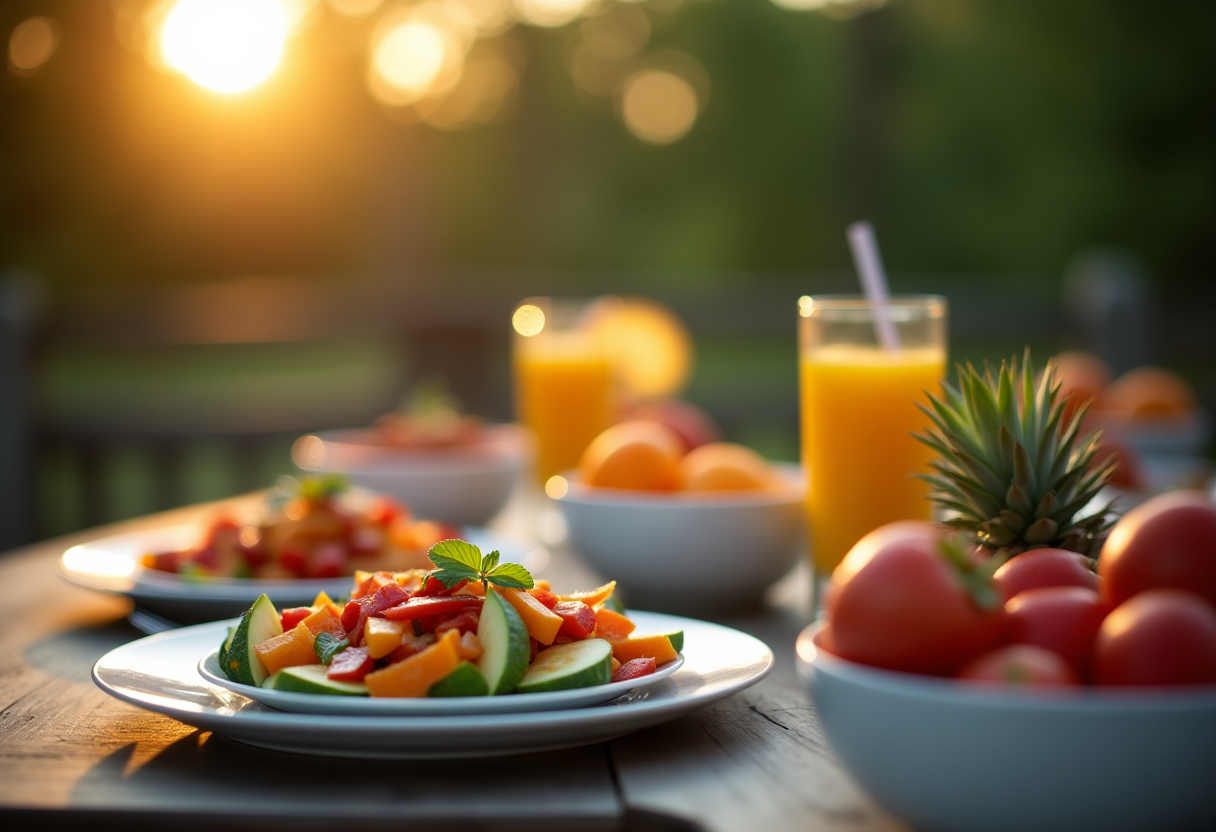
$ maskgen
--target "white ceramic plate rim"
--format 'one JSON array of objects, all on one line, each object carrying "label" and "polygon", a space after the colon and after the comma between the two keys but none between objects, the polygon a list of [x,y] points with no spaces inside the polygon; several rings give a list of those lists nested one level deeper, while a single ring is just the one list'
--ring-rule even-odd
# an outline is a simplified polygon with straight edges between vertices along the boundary
[{"label": "white ceramic plate rim", "polygon": [[223,687],[278,710],[297,713],[340,715],[399,716],[420,716],[513,713],[574,708],[604,703],[635,690],[644,689],[668,677],[685,664],[682,656],[656,669],[655,673],[638,679],[579,689],[542,693],[446,698],[377,698],[278,691],[236,683],[223,676],[218,665],[218,646],[205,654],[198,664],[199,674],[210,683]]},{"label": "white ceramic plate rim", "polygon": [[1008,692],[969,688],[947,679],[886,670],[867,666],[831,654],[817,647],[812,640],[824,625],[822,621],[805,627],[798,637],[796,647],[800,670],[805,678],[818,670],[855,684],[900,695],[949,703],[965,708],[1032,711],[1122,712],[1168,708],[1188,708],[1216,714],[1216,686],[1170,689],[1148,688],[1082,688],[1060,692]]},{"label": "white ceramic plate rim", "polygon": [[307,471],[352,474],[389,478],[403,474],[414,476],[518,470],[531,459],[533,451],[531,436],[523,426],[510,423],[487,425],[485,441],[473,447],[458,446],[450,448],[412,448],[357,441],[358,435],[367,433],[368,429],[348,428],[319,431],[309,434],[334,451],[336,460],[325,459],[317,468],[300,466]]},{"label": "white ceramic plate rim", "polygon": [[229,621],[210,622],[146,637],[115,648],[96,662],[91,676],[103,691],[125,702],[246,743],[289,752],[376,759],[429,759],[482,757],[551,750],[604,741],[681,716],[754,685],[768,675],[775,663],[772,651],[757,638],[721,625],[669,615],[630,611],[638,627],[650,632],[678,628],[685,631],[684,665],[668,677],[638,693],[598,705],[538,712],[423,716],[363,716],[299,714],[274,710],[232,691],[207,682],[198,674],[196,658],[222,638]]},{"label": "white ceramic plate rim", "polygon": [[[215,601],[251,603],[263,592],[277,603],[311,603],[319,591],[340,595],[346,594],[354,583],[351,576],[330,579],[266,580],[219,578],[205,580],[187,580],[174,575],[144,568],[138,561],[140,554],[150,551],[165,551],[190,545],[203,532],[203,526],[196,524],[158,527],[105,537],[70,547],[61,556],[58,563],[59,573],[68,581],[87,588],[143,599]],[[497,548],[504,561],[521,563],[531,570],[547,560],[542,554],[543,548],[524,539],[476,527],[461,529],[462,538],[488,552]],[[91,558],[107,567],[91,572],[85,564]]]}]

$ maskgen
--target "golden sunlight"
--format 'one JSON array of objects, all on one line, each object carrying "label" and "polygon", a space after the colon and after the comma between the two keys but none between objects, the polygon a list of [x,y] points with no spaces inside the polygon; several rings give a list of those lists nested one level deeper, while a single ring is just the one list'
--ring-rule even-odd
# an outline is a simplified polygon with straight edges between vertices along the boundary
[{"label": "golden sunlight", "polygon": [[52,19],[41,17],[32,17],[19,24],[13,31],[9,39],[8,54],[8,66],[10,74],[20,78],[32,75],[55,53],[59,38],[58,28]]},{"label": "golden sunlight", "polygon": [[620,113],[626,127],[637,137],[652,144],[670,144],[682,138],[694,125],[699,109],[697,93],[690,82],[671,72],[655,69],[647,69],[635,73],[626,80],[621,90]]},{"label": "golden sunlight", "polygon": [[378,40],[373,48],[371,64],[373,92],[384,104],[403,105],[413,103],[430,93],[446,67],[453,62],[453,45],[441,30],[428,21],[410,20],[390,29]]},{"label": "golden sunlight", "polygon": [[243,0],[239,3],[222,0],[178,0],[165,19],[161,35],[161,54],[166,63],[203,87],[221,93],[243,92],[261,83],[272,74],[279,64],[292,24],[291,11],[284,0]]},{"label": "golden sunlight", "polygon": [[518,15],[523,22],[541,27],[558,27],[563,26],[590,12],[592,7],[596,5],[595,0],[517,0],[516,5]]}]

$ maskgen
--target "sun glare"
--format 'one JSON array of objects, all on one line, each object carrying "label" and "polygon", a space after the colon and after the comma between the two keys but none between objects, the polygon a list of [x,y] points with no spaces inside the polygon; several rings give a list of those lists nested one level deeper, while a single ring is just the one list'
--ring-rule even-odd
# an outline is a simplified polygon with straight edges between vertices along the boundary
[{"label": "sun glare", "polygon": [[166,17],[161,37],[161,52],[166,63],[203,87],[222,94],[243,92],[261,83],[272,74],[279,64],[291,26],[291,16],[283,0],[178,0]]}]

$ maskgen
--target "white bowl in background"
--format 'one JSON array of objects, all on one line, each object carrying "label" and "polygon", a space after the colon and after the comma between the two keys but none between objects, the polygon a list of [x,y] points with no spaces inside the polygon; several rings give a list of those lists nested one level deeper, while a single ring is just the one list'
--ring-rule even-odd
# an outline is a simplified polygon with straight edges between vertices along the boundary
[{"label": "white bowl in background", "polygon": [[534,438],[526,428],[513,424],[486,425],[483,440],[472,444],[441,448],[404,448],[378,443],[374,430],[356,429],[322,431],[298,438],[293,449],[293,461],[303,472],[343,474],[352,484],[388,495],[404,503],[417,518],[436,520],[463,526],[485,526],[505,507],[519,481],[534,459]]},{"label": "white bowl in background", "polygon": [[765,491],[711,492],[648,492],[588,487],[578,482],[574,471],[564,475],[569,489],[557,499],[573,549],[606,578],[616,580],[623,600],[628,607],[687,615],[711,616],[757,606],[769,586],[787,574],[803,555],[805,547],[804,489],[797,465],[777,465],[788,487]]},{"label": "white bowl in background", "polygon": [[979,690],[945,679],[886,671],[841,659],[820,647],[821,622],[802,631],[796,645],[798,672],[806,683],[833,753],[854,778],[880,805],[915,828],[945,832],[1053,832],[1057,830],[1216,830],[1213,778],[1216,771],[1216,687],[1164,689],[1086,689],[1062,693],[1027,693]]}]

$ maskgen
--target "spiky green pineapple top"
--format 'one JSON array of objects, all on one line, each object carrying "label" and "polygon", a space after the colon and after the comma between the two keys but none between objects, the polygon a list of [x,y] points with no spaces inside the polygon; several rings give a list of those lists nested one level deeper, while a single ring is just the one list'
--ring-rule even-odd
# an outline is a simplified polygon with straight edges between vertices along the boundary
[{"label": "spiky green pineapple top", "polygon": [[1092,465],[1101,438],[1097,432],[1081,437],[1081,420],[1088,406],[1080,407],[1065,423],[1064,404],[1050,363],[1036,384],[1029,348],[1019,370],[1016,356],[994,373],[986,363],[982,374],[969,363],[958,367],[958,388],[943,382],[943,397],[929,396],[931,407],[920,406],[936,427],[916,438],[939,452],[931,474],[921,476],[934,487],[930,498],[948,513],[947,525],[973,533],[977,544],[1006,558],[1029,549],[1049,547],[1066,549],[1095,556],[1113,520],[1110,504],[1089,514],[1086,509],[1111,476],[1116,462]]}]

